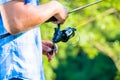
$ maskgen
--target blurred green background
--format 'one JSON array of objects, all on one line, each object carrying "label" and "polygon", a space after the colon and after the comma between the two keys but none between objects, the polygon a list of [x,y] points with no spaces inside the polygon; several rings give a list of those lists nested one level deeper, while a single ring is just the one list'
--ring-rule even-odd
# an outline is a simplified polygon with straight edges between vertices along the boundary
[{"label": "blurred green background", "polygon": [[[59,48],[59,51],[51,62],[48,62],[47,58],[43,55],[44,61],[44,67],[46,80],[120,80],[120,4],[119,0],[103,0],[103,2],[94,5],[79,11],[70,14],[65,23],[61,25],[61,30],[67,27],[73,27],[77,29],[76,34],[76,35],[67,42],[65,43],[61,42],[57,43]],[[59,0],[59,2],[66,6],[67,10],[73,10],[71,9],[96,1],[94,0]],[[52,23],[45,23],[41,25],[42,40],[43,39],[52,40],[54,29],[57,25],[56,25]],[[41,0],[41,4],[43,4],[48,2],[51,0]]]}]

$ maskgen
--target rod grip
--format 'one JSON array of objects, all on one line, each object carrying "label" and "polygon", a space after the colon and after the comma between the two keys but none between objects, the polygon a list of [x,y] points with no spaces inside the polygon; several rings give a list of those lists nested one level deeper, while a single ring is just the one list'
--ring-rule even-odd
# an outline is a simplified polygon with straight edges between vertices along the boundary
[{"label": "rod grip", "polygon": [[52,17],[45,22],[48,22],[57,21],[57,20],[54,16]]}]

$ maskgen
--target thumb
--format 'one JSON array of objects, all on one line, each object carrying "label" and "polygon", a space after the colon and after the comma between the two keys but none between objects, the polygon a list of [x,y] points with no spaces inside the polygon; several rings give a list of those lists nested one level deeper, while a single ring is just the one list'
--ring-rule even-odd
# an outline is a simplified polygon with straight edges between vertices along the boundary
[{"label": "thumb", "polygon": [[47,54],[49,52],[53,50],[49,47],[44,45],[43,48],[43,53]]}]

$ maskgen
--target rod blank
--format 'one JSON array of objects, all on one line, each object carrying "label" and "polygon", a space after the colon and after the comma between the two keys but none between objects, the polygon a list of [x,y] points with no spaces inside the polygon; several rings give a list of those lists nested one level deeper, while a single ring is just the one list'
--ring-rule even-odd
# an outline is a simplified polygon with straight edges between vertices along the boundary
[{"label": "rod blank", "polygon": [[89,4],[84,5],[74,9],[68,12],[69,13],[71,13],[85,8],[92,5],[96,4],[100,2],[102,2],[102,0],[97,0],[99,1],[89,3]]}]

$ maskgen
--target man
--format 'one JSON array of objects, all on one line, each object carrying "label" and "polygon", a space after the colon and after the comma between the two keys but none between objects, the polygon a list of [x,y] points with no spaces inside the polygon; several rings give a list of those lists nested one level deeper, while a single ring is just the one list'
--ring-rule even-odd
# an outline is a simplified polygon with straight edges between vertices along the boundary
[{"label": "man", "polygon": [[42,62],[42,54],[43,52],[46,56],[47,55],[49,61],[52,59],[56,52],[56,50],[53,51],[53,55],[48,54],[50,53],[52,49],[50,48],[55,45],[52,42],[48,41],[41,41],[39,29],[40,28],[35,25],[41,24],[45,22],[51,18],[53,15],[57,20],[58,21],[53,21],[53,23],[60,24],[64,22],[67,17],[67,12],[64,7],[61,4],[54,0],[55,1],[50,1],[49,3],[41,5],[38,5],[39,1],[37,0],[0,0],[0,35],[5,34],[9,32],[11,35],[4,38],[0,39],[0,80],[44,80],[44,76]]}]

